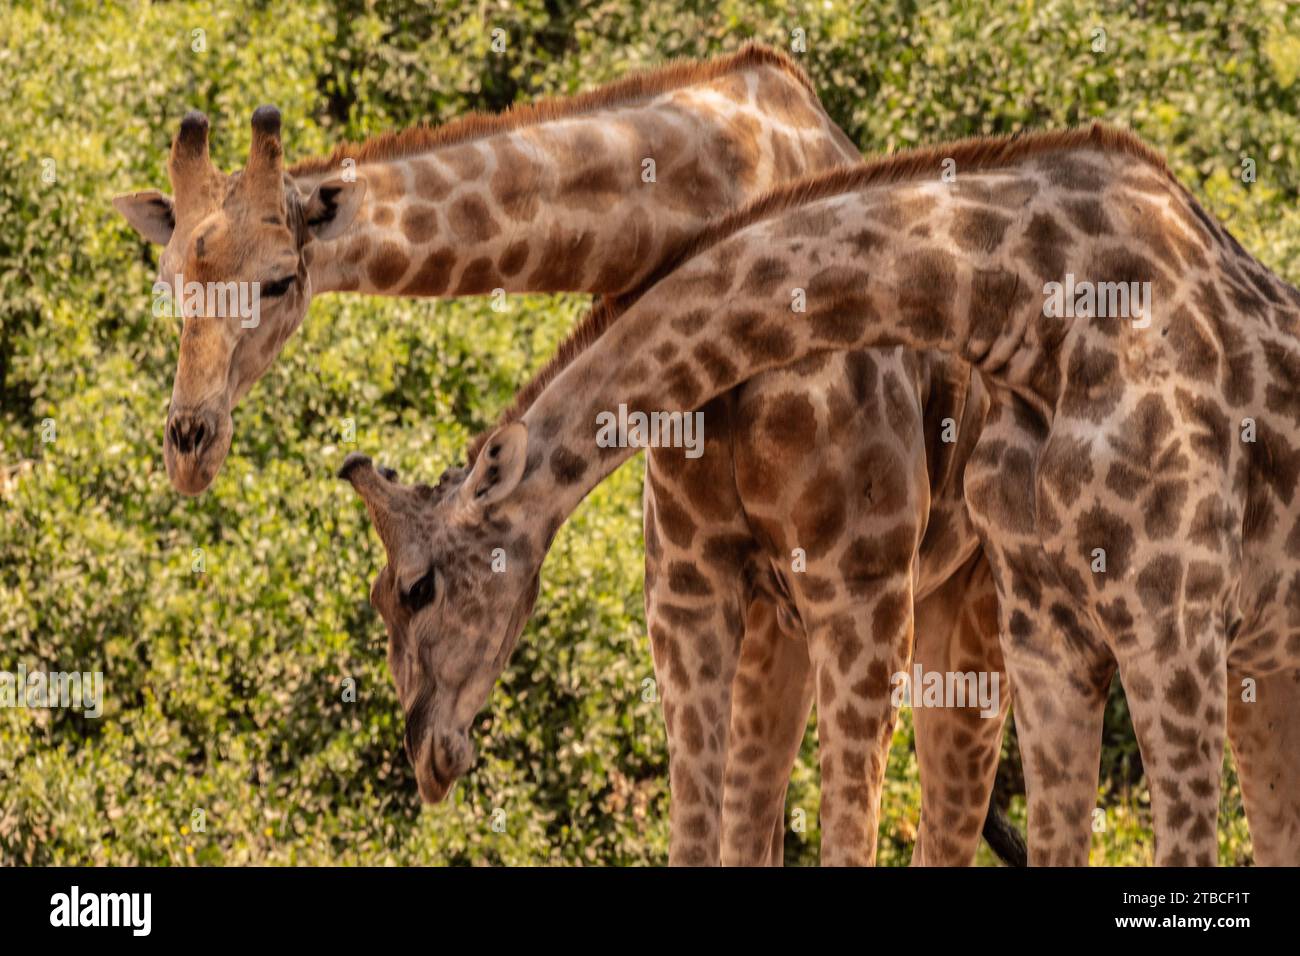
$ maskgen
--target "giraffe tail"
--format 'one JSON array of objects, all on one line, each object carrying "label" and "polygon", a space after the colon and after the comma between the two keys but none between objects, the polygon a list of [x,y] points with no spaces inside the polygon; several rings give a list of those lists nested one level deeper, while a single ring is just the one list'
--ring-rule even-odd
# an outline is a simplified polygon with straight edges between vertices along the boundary
[{"label": "giraffe tail", "polygon": [[1027,848],[1024,838],[1008,818],[994,795],[990,802],[982,832],[982,836],[996,856],[1005,864],[1012,867],[1027,867]]}]

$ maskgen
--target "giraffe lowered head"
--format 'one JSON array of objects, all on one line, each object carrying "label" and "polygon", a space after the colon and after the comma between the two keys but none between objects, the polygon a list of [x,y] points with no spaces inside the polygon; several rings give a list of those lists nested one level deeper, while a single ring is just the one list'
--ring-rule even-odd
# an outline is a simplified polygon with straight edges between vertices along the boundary
[{"label": "giraffe lowered head", "polygon": [[271,364],[284,343],[302,321],[312,295],[304,252],[312,241],[335,238],[352,222],[365,194],[365,180],[326,179],[305,191],[283,169],[279,111],[264,105],[253,113],[251,147],[245,168],[225,175],[209,160],[207,119],[197,110],[186,115],[172,144],[168,167],[173,197],[153,190],[116,197],[112,203],[143,238],[162,246],[155,296],[171,289],[172,308],[182,319],[180,354],[164,435],[164,459],[171,485],[184,494],[197,495],[207,488],[220,468],[231,444],[233,407]]},{"label": "giraffe lowered head", "polygon": [[421,798],[428,803],[441,802],[457,778],[468,772],[475,759],[469,728],[508,661],[536,600],[543,548],[536,546],[524,527],[525,511],[511,498],[525,471],[527,430],[516,422],[493,433],[471,467],[448,470],[436,486],[400,484],[391,469],[376,469],[369,458],[353,452],[338,473],[361,495],[385,549],[388,562],[373,582],[370,601],[383,618],[389,635],[388,662],[405,716],[405,751],[415,770]]}]

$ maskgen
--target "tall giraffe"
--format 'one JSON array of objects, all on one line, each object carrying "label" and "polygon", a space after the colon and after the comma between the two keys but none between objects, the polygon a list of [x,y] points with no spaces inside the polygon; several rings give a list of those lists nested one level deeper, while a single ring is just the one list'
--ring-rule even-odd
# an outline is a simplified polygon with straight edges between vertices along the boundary
[{"label": "tall giraffe", "polygon": [[[687,411],[773,367],[798,369],[823,350],[891,346],[948,351],[973,365],[994,384],[994,410],[966,473],[967,499],[992,562],[1028,786],[1031,859],[1036,863],[1085,864],[1096,792],[1101,712],[1114,669],[1124,684],[1151,789],[1159,864],[1213,864],[1225,727],[1238,744],[1247,808],[1260,863],[1300,862],[1300,769],[1296,675],[1300,669],[1300,294],[1258,263],[1179,185],[1158,155],[1128,133],[1096,127],[1013,139],[978,139],[911,152],[785,187],[711,226],[686,254],[633,295],[600,305],[494,432],[471,447],[466,467],[449,470],[436,487],[404,487],[354,454],[341,471],[363,497],[389,558],[371,593],[390,631],[393,671],[407,715],[407,743],[423,791],[444,790],[473,760],[467,731],[530,613],[543,557],[558,528],[591,488],[635,450],[596,442],[598,416],[621,405],[647,414]],[[896,623],[907,607],[901,593],[887,589],[867,595],[878,625],[866,631],[859,617],[822,633],[841,664],[828,694],[855,739],[854,762],[875,772],[893,713],[888,678],[906,657]],[[808,313],[791,314],[789,288],[806,290]],[[499,546],[509,560],[496,575],[486,555]],[[859,799],[878,801],[872,772]],[[1253,680],[1260,707],[1238,688]],[[956,182],[939,177],[955,162]]]},{"label": "tall giraffe", "polygon": [[[187,315],[163,450],[168,474],[179,491],[198,494],[214,479],[232,440],[232,408],[267,370],[319,292],[348,291],[398,295],[478,294],[492,290],[626,292],[685,245],[708,221],[775,184],[861,158],[822,110],[803,72],[780,53],[754,46],[710,63],[675,66],[577,97],[388,136],[283,170],[279,115],[267,107],[254,115],[253,143],[245,169],[226,177],[208,160],[207,119],[189,114],[174,142],[169,164],[175,200],[153,191],[119,198],[115,204],[145,237],[163,244],[159,275],[213,282],[261,280],[265,307],[258,327],[246,330],[201,314]],[[793,514],[795,481],[773,484],[772,469],[813,482],[827,457],[890,448],[897,468],[915,480],[888,500],[910,514],[909,546],[882,551],[894,574],[911,579],[914,550],[920,553],[918,659],[928,671],[951,652],[958,622],[984,622],[969,646],[996,657],[985,569],[959,495],[961,468],[970,447],[929,442],[945,412],[970,420],[962,435],[977,435],[982,399],[967,403],[968,372],[941,356],[918,363],[898,352],[830,358],[815,379],[762,376],[720,400],[712,418],[728,415],[729,430],[710,430],[708,455],[699,463],[650,454],[646,488],[648,621],[669,731],[674,817],[674,862],[754,862],[780,857],[784,787],[810,707],[810,664],[797,635],[803,591],[839,571],[815,567],[806,576],[787,573],[793,547],[813,544],[818,529],[763,516]],[[977,840],[1002,728],[969,710],[916,713],[921,767],[953,762],[970,769],[970,787],[925,789],[917,861],[969,862]],[[843,382],[887,381],[901,379],[906,393],[879,394],[849,432],[827,399]],[[826,440],[809,443],[774,428],[771,410],[785,407]],[[879,505],[858,531],[868,540],[888,514]],[[718,584],[709,594],[698,594],[690,570]],[[761,691],[775,680],[790,689],[783,699]],[[657,160],[653,183],[643,181],[646,158]],[[722,539],[730,548],[701,549],[698,544]],[[740,671],[740,691],[732,704],[733,675]]]}]

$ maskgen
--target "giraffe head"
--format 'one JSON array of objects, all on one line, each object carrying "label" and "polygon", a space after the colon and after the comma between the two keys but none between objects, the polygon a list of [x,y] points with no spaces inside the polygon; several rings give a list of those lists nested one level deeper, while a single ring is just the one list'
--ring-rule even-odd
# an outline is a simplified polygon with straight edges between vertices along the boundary
[{"label": "giraffe head", "polygon": [[376,469],[366,456],[350,454],[339,473],[361,496],[384,546],[388,562],[372,583],[371,604],[380,612],[389,634],[389,665],[406,719],[405,750],[414,768],[422,800],[429,803],[441,802],[456,779],[470,770],[475,758],[469,730],[510,656],[534,606],[544,549],[535,546],[515,491],[525,470],[527,430],[518,422],[499,429],[487,441],[472,467],[447,470],[436,486],[400,484],[391,469]]},{"label": "giraffe head", "polygon": [[143,237],[162,246],[155,297],[173,289],[173,310],[182,317],[180,353],[164,435],[164,458],[171,485],[184,494],[197,495],[210,485],[231,446],[232,408],[266,370],[305,315],[312,294],[304,254],[311,242],[333,238],[345,230],[355,216],[365,192],[364,179],[327,178],[306,189],[283,171],[279,111],[263,105],[252,116],[252,143],[245,168],[226,175],[209,160],[207,118],[197,111],[186,114],[172,145],[168,167],[173,197],[153,190],[116,197],[112,204]]}]

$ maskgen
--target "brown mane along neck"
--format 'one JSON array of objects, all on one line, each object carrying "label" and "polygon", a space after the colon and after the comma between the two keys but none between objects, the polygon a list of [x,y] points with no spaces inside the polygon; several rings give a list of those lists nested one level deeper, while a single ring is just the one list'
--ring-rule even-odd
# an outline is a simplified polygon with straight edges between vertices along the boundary
[{"label": "brown mane along neck", "polygon": [[467,450],[467,463],[472,465],[492,429],[520,420],[544,389],[603,334],[642,294],[685,262],[747,226],[785,210],[855,190],[913,180],[922,175],[933,175],[945,160],[954,160],[958,173],[995,170],[1040,154],[1085,149],[1128,155],[1155,168],[1182,189],[1161,155],[1131,132],[1094,121],[1090,126],[1009,136],[974,137],[869,159],[860,165],[811,176],[772,190],[730,213],[711,222],[683,246],[679,254],[656,269],[637,289],[617,298],[603,298],[596,302],[543,368],[517,392],[516,397],[494,427],[476,437]]},{"label": "brown mane along neck", "polygon": [[554,97],[512,106],[500,114],[471,113],[444,124],[432,127],[423,125],[404,130],[380,134],[362,143],[340,143],[329,156],[304,159],[287,170],[292,177],[310,176],[337,170],[345,159],[353,159],[357,165],[415,156],[435,149],[457,145],[509,131],[588,113],[610,106],[623,105],[696,84],[756,65],[768,64],[786,72],[816,97],[814,86],[804,70],[786,53],[752,40],[735,53],[704,61],[680,60],[655,69],[638,72],[595,89],[570,96]]}]

